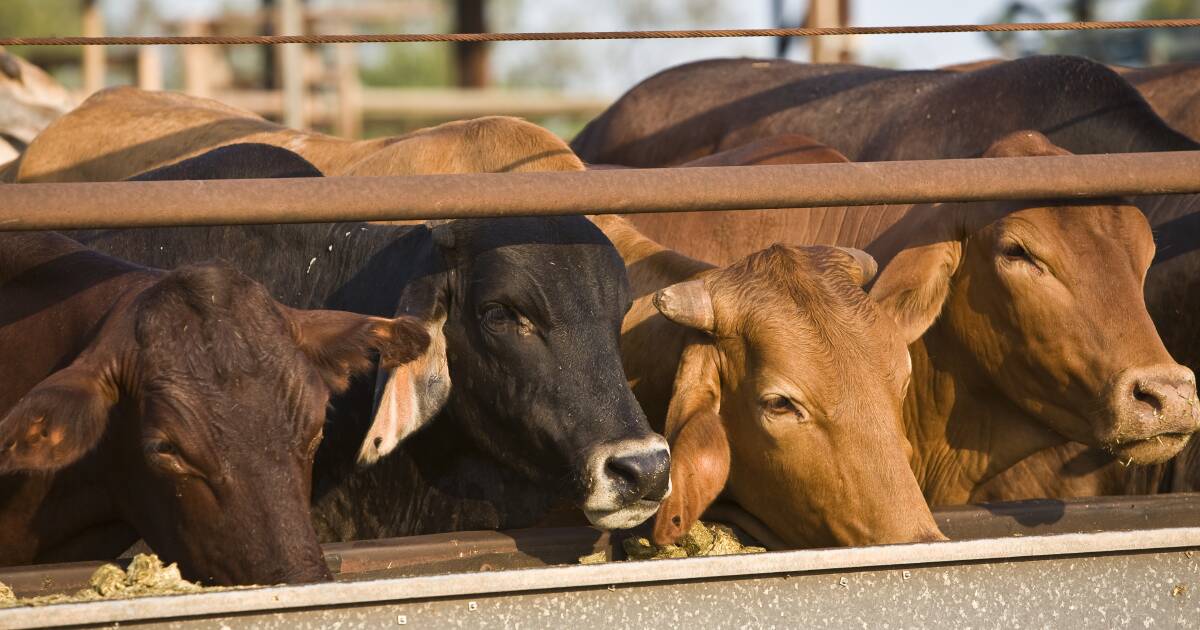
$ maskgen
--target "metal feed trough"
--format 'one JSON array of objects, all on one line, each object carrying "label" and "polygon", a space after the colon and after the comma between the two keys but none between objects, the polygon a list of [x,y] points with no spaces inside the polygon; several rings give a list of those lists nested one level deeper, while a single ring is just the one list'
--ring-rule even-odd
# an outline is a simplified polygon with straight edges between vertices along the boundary
[{"label": "metal feed trough", "polygon": [[[331,583],[0,610],[0,628],[169,624],[173,627],[326,627],[341,623],[357,626],[606,626],[871,626],[1186,626],[1200,623],[1200,494],[1066,501],[1039,501],[941,509],[934,516],[952,542],[775,552],[749,555],[571,566],[578,557],[600,551],[620,557],[620,536],[586,528],[464,533],[326,545],[326,558],[339,580]],[[1200,192],[1200,152],[785,166],[291,180],[0,185],[0,230],[362,220],[801,207],[942,201],[1066,198]],[[97,562],[0,569],[0,578],[22,595],[72,590],[84,584]]]},{"label": "metal feed trough", "polygon": [[[435,627],[455,625],[485,626],[676,627],[688,622],[709,626],[777,625],[781,626],[910,625],[1082,625],[1101,621],[1118,626],[1152,620],[1155,626],[1188,625],[1200,617],[1200,528],[1179,525],[1200,522],[1200,493],[1156,497],[1118,497],[1063,502],[1048,500],[948,508],[934,511],[939,525],[955,542],[798,551],[666,561],[620,562],[596,566],[570,566],[578,557],[600,551],[620,558],[620,536],[589,528],[563,528],[501,532],[471,532],[325,545],[326,560],[337,575],[336,583],[0,610],[0,628],[169,624],[173,627],[326,627],[341,622],[353,625]],[[23,596],[72,591],[83,586],[99,562],[0,569],[0,579]]]}]

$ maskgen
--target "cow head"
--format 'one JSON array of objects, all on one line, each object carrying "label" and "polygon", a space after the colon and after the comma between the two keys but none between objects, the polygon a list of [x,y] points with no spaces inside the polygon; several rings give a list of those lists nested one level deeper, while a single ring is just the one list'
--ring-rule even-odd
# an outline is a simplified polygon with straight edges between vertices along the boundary
[{"label": "cow head", "polygon": [[[910,342],[918,339],[939,316],[942,329],[987,379],[1023,412],[1065,438],[1106,449],[1125,463],[1159,463],[1177,454],[1200,424],[1193,373],[1172,360],[1161,342],[1146,309],[1141,288],[1155,251],[1150,228],[1141,211],[1127,204],[1086,202],[1051,204],[959,204],[930,209],[925,242],[904,249],[887,265],[871,292],[896,317]],[[1065,154],[1038,133],[1020,132],[1003,139],[990,149],[986,157]]]},{"label": "cow head", "polygon": [[329,395],[343,389],[351,375],[371,367],[370,350],[379,349],[383,362],[396,365],[421,353],[429,342],[423,328],[408,318],[390,320],[332,311],[294,311],[273,301],[264,288],[222,263],[182,266],[114,308],[89,347],[70,365],[54,373],[27,393],[0,422],[0,472],[61,470],[95,450],[118,511],[159,554],[178,563],[188,577],[219,584],[297,582],[330,579],[309,515],[312,458],[320,441]]},{"label": "cow head", "polygon": [[654,303],[666,318],[695,330],[680,362],[665,427],[673,449],[673,492],[658,514],[653,535],[659,543],[675,542],[723,489],[792,546],[858,545],[942,539],[908,462],[909,447],[902,428],[901,402],[912,371],[907,349],[897,329],[860,287],[876,273],[873,259],[861,251],[826,247],[788,247],[777,245],[730,265],[657,292]]},{"label": "cow head", "polygon": [[[64,88],[40,69],[0,48],[0,140],[6,140],[20,150],[31,141],[45,127],[74,106],[74,100]],[[0,164],[8,160],[0,154]]]},{"label": "cow head", "polygon": [[632,527],[652,515],[669,491],[669,456],[666,441],[651,430],[623,375],[619,352],[619,331],[632,299],[621,258],[603,234],[584,217],[460,220],[433,227],[430,254],[419,258],[436,262],[407,285],[398,311],[423,320],[433,340],[428,353],[406,367],[382,372],[376,416],[359,457],[360,463],[371,464],[446,406],[474,446],[580,507],[594,525],[607,528]]}]

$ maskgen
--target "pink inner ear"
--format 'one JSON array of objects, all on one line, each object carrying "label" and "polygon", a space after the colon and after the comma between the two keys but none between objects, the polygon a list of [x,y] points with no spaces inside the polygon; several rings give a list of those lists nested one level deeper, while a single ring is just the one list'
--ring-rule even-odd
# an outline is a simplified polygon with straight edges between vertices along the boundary
[{"label": "pink inner ear", "polygon": [[417,377],[416,368],[412,362],[391,371],[379,400],[371,426],[359,452],[358,461],[359,465],[370,465],[394,450],[403,438],[417,426],[417,414],[416,395],[414,383]]}]

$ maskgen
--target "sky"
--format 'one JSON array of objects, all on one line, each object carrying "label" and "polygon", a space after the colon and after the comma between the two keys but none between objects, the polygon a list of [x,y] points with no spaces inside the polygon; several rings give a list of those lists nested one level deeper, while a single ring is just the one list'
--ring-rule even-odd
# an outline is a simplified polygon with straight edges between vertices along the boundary
[{"label": "sky", "polygon": [[[615,96],[656,71],[691,60],[724,56],[770,56],[775,43],[766,39],[712,39],[690,40],[567,42],[519,42],[496,44],[492,57],[499,77],[519,73],[542,78],[556,87],[579,93]],[[732,28],[772,27],[768,0],[495,0],[494,30],[539,31],[584,30],[622,30],[636,27],[674,29],[727,27]],[[905,68],[933,67],[997,56],[997,51],[980,33],[923,35],[861,36],[854,39],[859,62]],[[852,0],[853,24],[868,26],[924,24],[984,23],[996,20],[1008,0]],[[163,17],[208,16],[224,5],[255,5],[255,0],[152,0]],[[1101,4],[1102,19],[1124,17],[1135,11],[1141,0],[1107,0]],[[1047,19],[1066,19],[1060,10],[1066,0],[1024,0],[1047,11]],[[104,0],[114,23],[121,23],[122,12],[131,10],[135,0]],[[546,67],[546,60],[556,56],[571,63],[557,75]],[[709,8],[700,22],[684,11],[684,2]],[[799,41],[793,45],[793,58],[805,59],[807,46]],[[805,0],[786,0],[793,15],[798,15]],[[339,0],[315,0],[334,5]]]}]

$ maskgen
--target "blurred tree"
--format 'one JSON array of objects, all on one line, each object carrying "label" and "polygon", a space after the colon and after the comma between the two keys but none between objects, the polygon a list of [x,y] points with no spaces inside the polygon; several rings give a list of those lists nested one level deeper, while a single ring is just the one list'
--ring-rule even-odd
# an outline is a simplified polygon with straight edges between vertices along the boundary
[{"label": "blurred tree", "polygon": [[[81,30],[81,5],[79,0],[0,0],[0,36],[9,37],[67,36],[80,34]],[[80,54],[77,47],[36,47],[13,47],[11,52],[26,57],[34,57],[43,64],[78,60]]]},{"label": "blurred tree", "polygon": [[[1141,65],[1200,59],[1200,37],[1195,29],[1141,29],[1137,30],[1085,31],[1027,34],[988,34],[990,40],[1000,48],[1007,57],[1034,54],[1070,54],[1087,56],[1106,63],[1129,65]],[[1061,0],[1055,3],[1039,3],[1043,6],[1054,4],[1054,8],[1043,9],[1028,0],[1014,0],[1009,2],[997,21],[1047,21],[1055,19],[1088,20],[1102,19],[1104,9],[1123,8],[1110,0]],[[1140,19],[1200,18],[1200,0],[1146,0],[1132,14]],[[1123,12],[1121,19],[1130,14]]]},{"label": "blurred tree", "polygon": [[1200,17],[1200,0],[1147,0],[1140,11],[1140,18],[1145,19],[1162,19]]},{"label": "blurred tree", "polygon": [[443,87],[451,84],[454,76],[451,45],[443,43],[388,44],[379,62],[363,66],[361,71],[362,81],[369,86],[424,87]]}]

